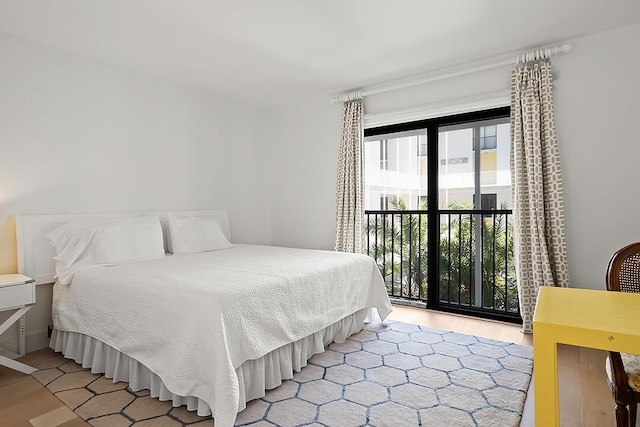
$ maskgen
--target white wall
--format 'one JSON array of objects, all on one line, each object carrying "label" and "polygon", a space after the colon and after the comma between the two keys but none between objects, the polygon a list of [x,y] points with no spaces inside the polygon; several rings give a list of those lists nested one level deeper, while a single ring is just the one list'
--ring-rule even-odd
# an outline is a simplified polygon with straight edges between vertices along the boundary
[{"label": "white wall", "polygon": [[604,277],[609,258],[616,250],[628,243],[640,241],[640,202],[637,172],[640,164],[640,137],[637,130],[637,124],[640,117],[640,87],[637,82],[640,65],[640,50],[637,43],[640,38],[640,24],[575,40],[572,51],[558,57],[554,63],[560,77],[556,86],[556,116],[564,185],[567,239],[571,285],[577,287],[604,289]]},{"label": "white wall", "polygon": [[[70,213],[229,208],[232,239],[237,242],[270,243],[269,195],[261,132],[262,112],[225,100],[71,56],[62,52],[0,35],[0,211],[0,273],[16,273],[14,214]],[[50,298],[43,288],[38,295],[38,305],[27,315],[27,334],[41,336],[50,318]],[[12,338],[15,331],[7,331],[0,341]]]},{"label": "white wall", "polygon": [[[640,147],[634,125],[640,117],[640,90],[636,83],[640,57],[636,43],[640,38],[640,24],[572,41],[573,51],[553,58],[554,68],[560,76],[556,83],[556,115],[565,190],[565,212],[571,285],[575,287],[604,289],[604,275],[609,257],[618,248],[629,242],[640,240],[640,197],[636,197],[637,170],[640,159]],[[341,106],[329,105],[328,99],[319,99],[307,109],[299,106],[277,112],[270,136],[272,161],[276,173],[272,223],[275,243],[311,247],[330,247],[335,229],[335,173],[341,114]],[[509,92],[510,66],[466,76],[370,97],[365,100],[365,112],[369,115],[378,115],[399,110],[410,110],[422,105],[440,107],[451,100],[476,99],[483,93]]]},{"label": "white wall", "polygon": [[335,241],[335,201],[337,156],[340,136],[341,105],[330,105],[328,98],[313,100],[306,104],[299,104],[294,108],[277,111],[269,115],[269,125],[265,128],[269,147],[268,163],[271,170],[271,219],[272,241],[274,245],[308,248],[333,249]]}]

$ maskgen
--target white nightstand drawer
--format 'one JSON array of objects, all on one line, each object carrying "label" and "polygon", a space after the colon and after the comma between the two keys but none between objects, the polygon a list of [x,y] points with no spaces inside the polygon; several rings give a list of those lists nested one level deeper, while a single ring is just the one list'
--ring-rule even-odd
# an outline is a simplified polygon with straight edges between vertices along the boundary
[{"label": "white nightstand drawer", "polygon": [[25,283],[14,285],[4,286],[0,287],[0,309],[5,309],[24,305],[35,304],[35,287],[33,283]]}]

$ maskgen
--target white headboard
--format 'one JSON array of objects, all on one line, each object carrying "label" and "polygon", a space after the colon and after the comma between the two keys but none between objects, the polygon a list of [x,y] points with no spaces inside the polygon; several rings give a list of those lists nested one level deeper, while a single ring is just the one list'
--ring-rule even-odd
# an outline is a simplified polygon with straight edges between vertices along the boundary
[{"label": "white headboard", "polygon": [[138,212],[107,214],[67,214],[45,215],[16,215],[16,224],[18,265],[19,273],[26,275],[34,279],[36,284],[54,283],[55,266],[53,259],[55,252],[53,247],[45,237],[49,232],[67,222],[95,220],[99,221],[146,215],[160,217],[164,235],[165,243],[169,238],[169,231],[167,225],[167,218],[170,213],[177,217],[201,216],[216,217],[226,237],[230,240],[230,228],[227,210],[194,210],[190,211],[172,211]]}]

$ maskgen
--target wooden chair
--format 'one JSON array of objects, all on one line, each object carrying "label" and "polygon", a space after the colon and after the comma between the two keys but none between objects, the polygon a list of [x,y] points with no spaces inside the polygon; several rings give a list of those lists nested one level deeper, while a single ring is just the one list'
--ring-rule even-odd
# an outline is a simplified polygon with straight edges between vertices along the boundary
[{"label": "wooden chair", "polygon": [[[616,404],[616,426],[621,427],[635,427],[636,423],[637,406],[640,401],[640,355],[633,355],[615,352],[609,352],[606,364],[608,381]],[[607,268],[606,279],[607,290],[611,291],[640,293],[640,241],[628,245],[617,251],[612,257]]]}]

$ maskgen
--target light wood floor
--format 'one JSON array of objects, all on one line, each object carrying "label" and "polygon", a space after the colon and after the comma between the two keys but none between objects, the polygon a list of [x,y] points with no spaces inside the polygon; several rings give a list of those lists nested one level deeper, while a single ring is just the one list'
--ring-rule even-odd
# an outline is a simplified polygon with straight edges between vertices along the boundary
[{"label": "light wood floor", "polygon": [[[560,411],[561,427],[615,427],[615,422],[613,400],[606,380],[605,365],[606,352],[599,350],[562,345],[558,347]],[[521,334],[519,325],[490,321],[415,308],[394,306],[394,310],[389,317],[396,320],[433,327],[452,330],[463,333],[526,345],[533,346],[533,335]],[[522,427],[534,427],[534,420],[533,394],[531,388],[522,418]],[[636,426],[640,426],[640,419]]]},{"label": "light wood floor", "polygon": [[[0,365],[0,425],[8,427],[67,427],[90,426],[69,409],[56,397],[33,377],[4,367]],[[45,365],[50,358],[51,349],[43,349],[26,355],[18,360],[40,369],[49,368]]]},{"label": "light wood floor", "polygon": [[[615,425],[612,399],[606,381],[604,370],[605,352],[568,346],[562,346],[558,349],[561,405],[561,426],[566,427],[580,426],[591,427],[607,427]],[[10,427],[72,427],[89,425],[68,410],[65,405],[32,377],[0,366],[0,425]],[[519,344],[532,345],[533,341],[532,336],[522,334],[518,325],[483,320],[404,306],[395,306],[390,318],[395,320],[485,337]],[[528,399],[523,417],[522,426],[530,427],[534,426],[533,411],[533,399]],[[49,350],[29,353],[20,361],[38,367],[38,359],[44,357]]]}]

